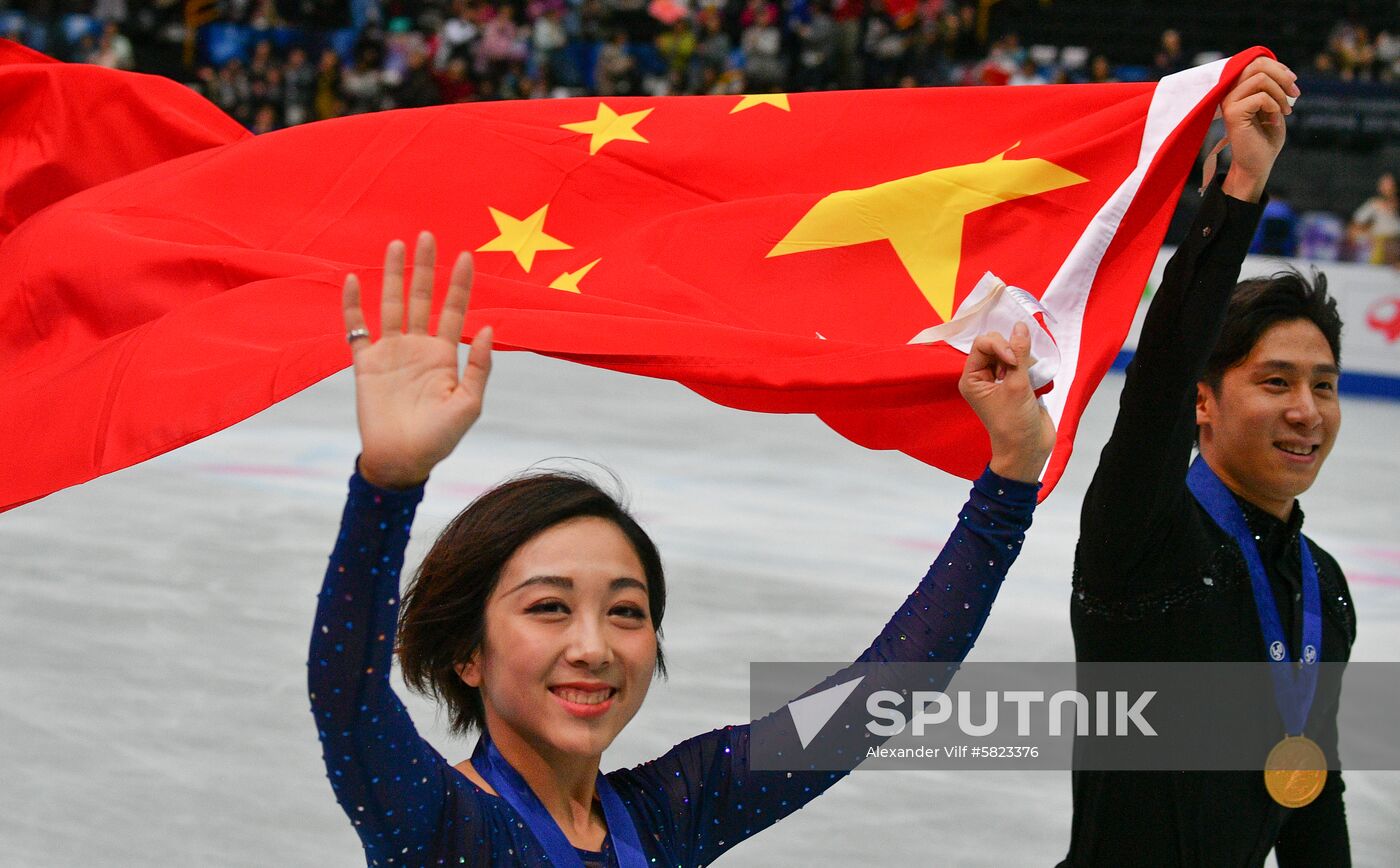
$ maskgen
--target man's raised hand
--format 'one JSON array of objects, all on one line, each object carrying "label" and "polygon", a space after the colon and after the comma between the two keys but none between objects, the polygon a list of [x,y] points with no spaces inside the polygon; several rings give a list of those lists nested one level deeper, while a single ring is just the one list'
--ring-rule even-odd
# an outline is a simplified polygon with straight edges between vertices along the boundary
[{"label": "man's raised hand", "polygon": [[1252,202],[1259,201],[1275,161],[1283,146],[1285,138],[1285,116],[1293,112],[1288,99],[1300,96],[1296,75],[1286,66],[1272,58],[1260,57],[1249,64],[1222,103],[1222,114],[1233,160],[1221,190],[1234,198]]}]

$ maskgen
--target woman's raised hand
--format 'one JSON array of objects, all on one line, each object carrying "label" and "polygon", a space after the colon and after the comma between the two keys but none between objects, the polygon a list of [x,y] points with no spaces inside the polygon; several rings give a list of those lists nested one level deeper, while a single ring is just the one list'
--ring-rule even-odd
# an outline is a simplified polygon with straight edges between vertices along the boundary
[{"label": "woman's raised hand", "polygon": [[434,466],[450,453],[481,413],[484,392],[491,365],[492,331],[487,325],[472,340],[466,368],[459,377],[457,352],[470,295],[473,273],[471,255],[462,252],[454,265],[435,336],[428,332],[433,295],[436,248],[434,237],[425,231],[418,236],[405,323],[404,286],[405,245],[400,241],[390,242],[386,252],[382,291],[381,334],[377,341],[368,337],[357,275],[347,275],[343,293],[344,318],[354,362],[358,424],[362,443],[358,470],[367,481],[385,488],[405,488],[424,483]]},{"label": "woman's raised hand", "polygon": [[1048,413],[1036,398],[1029,379],[1031,337],[1025,323],[1016,323],[1009,341],[999,333],[983,334],[974,341],[959,382],[959,390],[981,420],[989,435],[993,454],[990,465],[993,472],[1010,479],[1035,483],[1055,445],[1055,429]]}]

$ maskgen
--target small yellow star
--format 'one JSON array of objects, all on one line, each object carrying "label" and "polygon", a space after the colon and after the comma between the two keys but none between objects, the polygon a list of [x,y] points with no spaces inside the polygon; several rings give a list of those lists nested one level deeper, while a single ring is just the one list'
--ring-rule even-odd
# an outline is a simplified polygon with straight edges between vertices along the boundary
[{"label": "small yellow star", "polygon": [[549,288],[575,293],[580,293],[579,283],[602,259],[598,258],[574,272],[563,272],[549,284]]},{"label": "small yellow star", "polygon": [[476,252],[509,252],[514,254],[522,269],[528,273],[532,268],[535,255],[542,251],[564,250],[573,249],[570,245],[550,236],[543,231],[548,205],[545,205],[522,221],[494,208],[488,209],[500,233],[497,237],[478,248]]},{"label": "small yellow star", "polygon": [[599,102],[596,117],[589,121],[561,124],[562,128],[573,132],[590,134],[590,155],[596,154],[603,146],[613,141],[629,141],[645,143],[649,141],[634,128],[654,110],[652,108],[620,115],[604,103]]},{"label": "small yellow star", "polygon": [[731,110],[731,114],[740,112],[759,105],[769,105],[785,111],[791,111],[787,93],[777,93],[775,94],[759,94],[743,95],[739,103]]}]

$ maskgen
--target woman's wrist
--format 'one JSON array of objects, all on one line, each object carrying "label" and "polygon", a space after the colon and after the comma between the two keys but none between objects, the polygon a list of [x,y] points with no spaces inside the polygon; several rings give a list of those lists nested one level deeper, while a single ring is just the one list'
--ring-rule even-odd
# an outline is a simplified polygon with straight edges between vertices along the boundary
[{"label": "woman's wrist", "polygon": [[994,474],[1010,480],[1033,484],[1039,482],[1040,475],[1049,457],[1049,453],[1036,452],[1030,453],[1009,452],[1004,454],[995,452],[988,466]]},{"label": "woman's wrist", "polygon": [[404,491],[423,486],[429,477],[427,473],[404,467],[396,467],[371,460],[366,460],[362,453],[357,459],[357,471],[364,480],[375,487],[392,491]]}]

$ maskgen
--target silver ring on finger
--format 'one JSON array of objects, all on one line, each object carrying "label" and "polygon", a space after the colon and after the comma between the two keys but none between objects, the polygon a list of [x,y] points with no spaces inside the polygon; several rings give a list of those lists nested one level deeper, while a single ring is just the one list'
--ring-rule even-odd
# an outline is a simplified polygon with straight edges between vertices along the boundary
[{"label": "silver ring on finger", "polygon": [[370,338],[370,332],[365,328],[355,328],[346,333],[346,342],[351,343],[358,339],[366,339]]}]

